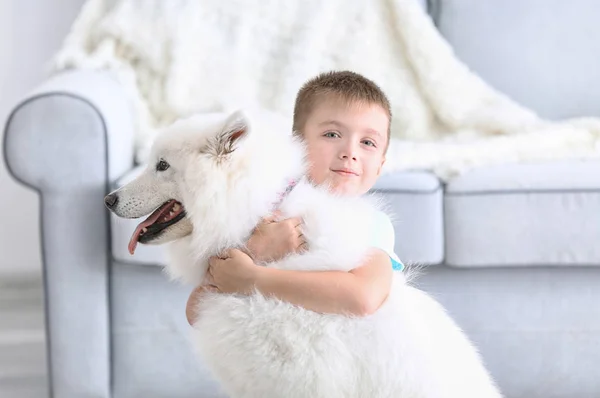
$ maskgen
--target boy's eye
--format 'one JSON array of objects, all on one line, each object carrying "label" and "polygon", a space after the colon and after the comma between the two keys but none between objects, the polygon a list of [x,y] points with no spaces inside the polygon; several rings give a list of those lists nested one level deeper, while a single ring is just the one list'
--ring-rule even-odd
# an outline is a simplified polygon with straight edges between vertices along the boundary
[{"label": "boy's eye", "polygon": [[324,136],[330,138],[335,138],[340,136],[341,135],[337,132],[333,131],[329,131],[325,133]]},{"label": "boy's eye", "polygon": [[365,140],[362,142],[368,146],[376,147],[376,145],[373,141],[369,140]]}]

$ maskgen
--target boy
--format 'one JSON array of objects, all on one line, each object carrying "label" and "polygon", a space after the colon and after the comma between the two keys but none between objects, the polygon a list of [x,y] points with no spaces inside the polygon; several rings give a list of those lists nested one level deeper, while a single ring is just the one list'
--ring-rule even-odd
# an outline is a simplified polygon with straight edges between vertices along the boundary
[{"label": "boy", "polygon": [[[348,272],[336,271],[301,271],[281,270],[257,266],[253,260],[279,259],[293,252],[298,252],[306,249],[301,233],[301,219],[295,218],[275,222],[277,215],[265,220],[257,227],[247,243],[248,254],[238,250],[231,250],[222,258],[210,258],[207,277],[210,287],[197,287],[189,297],[186,312],[191,325],[195,319],[195,304],[205,288],[227,293],[251,293],[255,288],[265,295],[269,295],[316,312],[346,314],[362,316],[375,312],[389,294],[393,269],[404,268],[393,252],[394,230],[389,219],[381,212],[375,226],[372,256],[361,266]],[[389,142],[391,114],[389,101],[379,87],[361,75],[348,71],[322,74],[306,82],[297,95],[294,112],[293,131],[305,140],[310,164],[309,177],[315,184],[329,183],[333,191],[345,195],[362,195],[371,189],[380,174]]]}]

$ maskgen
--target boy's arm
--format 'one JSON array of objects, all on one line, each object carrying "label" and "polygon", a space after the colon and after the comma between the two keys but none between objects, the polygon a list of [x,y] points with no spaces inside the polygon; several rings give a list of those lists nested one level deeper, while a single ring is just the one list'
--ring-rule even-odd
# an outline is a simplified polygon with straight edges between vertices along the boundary
[{"label": "boy's arm", "polygon": [[264,295],[269,295],[319,313],[331,313],[364,316],[374,313],[386,299],[390,291],[393,272],[388,254],[378,249],[374,249],[364,265],[348,272],[338,271],[300,271],[282,270],[263,267],[258,267],[255,283],[256,288]]}]

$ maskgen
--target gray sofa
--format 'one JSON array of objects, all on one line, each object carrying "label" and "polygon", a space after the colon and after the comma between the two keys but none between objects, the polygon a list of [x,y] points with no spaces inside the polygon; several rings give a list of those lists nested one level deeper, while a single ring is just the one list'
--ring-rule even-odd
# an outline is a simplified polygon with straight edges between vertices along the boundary
[{"label": "gray sofa", "polygon": [[[190,289],[169,282],[159,266],[166,260],[160,247],[140,247],[133,257],[126,252],[126,243],[135,223],[112,218],[103,206],[103,195],[136,173],[133,157],[133,121],[121,87],[106,72],[72,71],[50,78],[16,105],[5,127],[4,158],[14,178],[39,192],[41,199],[41,228],[52,397],[219,397],[218,387],[189,351],[185,305]],[[426,170],[383,176],[376,188],[385,194],[396,215],[396,252],[405,261],[427,264],[418,285],[438,298],[479,347],[487,365],[508,398],[600,398],[600,162],[587,161],[503,166],[477,169],[443,184]],[[440,0],[427,3],[440,31],[453,45],[458,56],[494,86],[548,118],[584,115],[600,116],[600,32],[597,28],[600,6],[595,0]]]}]

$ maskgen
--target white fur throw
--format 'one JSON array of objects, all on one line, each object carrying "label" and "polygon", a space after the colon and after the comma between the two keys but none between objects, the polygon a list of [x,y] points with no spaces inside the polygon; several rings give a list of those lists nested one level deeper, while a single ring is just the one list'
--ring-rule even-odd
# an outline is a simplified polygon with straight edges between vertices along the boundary
[{"label": "white fur throw", "polygon": [[55,71],[71,68],[92,68],[113,70],[128,90],[137,110],[137,161],[144,161],[155,130],[179,117],[195,112],[227,110],[250,103],[291,117],[296,92],[307,79],[323,71],[349,69],[363,74],[380,85],[389,97],[393,108],[392,136],[385,170],[428,169],[445,179],[475,167],[499,163],[591,158],[600,156],[600,121],[592,118],[554,122],[546,121],[491,88],[457,59],[424,10],[415,0],[308,0],[296,1],[250,0],[87,0],[54,62]]}]

